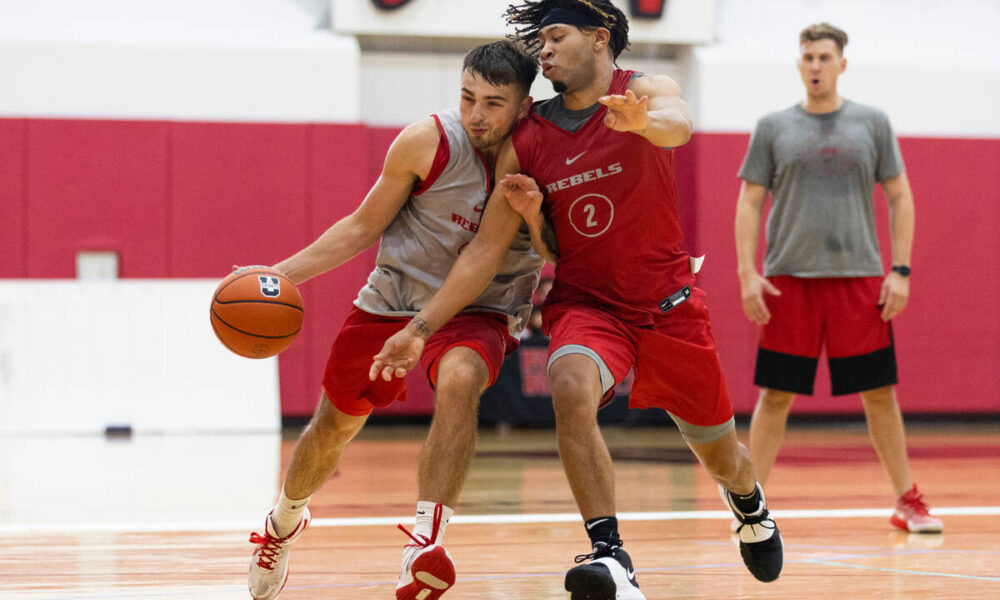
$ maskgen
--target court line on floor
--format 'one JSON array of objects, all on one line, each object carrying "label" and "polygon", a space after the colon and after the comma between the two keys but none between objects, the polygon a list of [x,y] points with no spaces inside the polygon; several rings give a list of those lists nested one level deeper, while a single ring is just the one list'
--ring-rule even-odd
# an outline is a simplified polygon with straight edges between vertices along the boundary
[{"label": "court line on floor", "polygon": [[[95,522],[68,523],[0,524],[0,534],[43,533],[60,534],[83,533],[109,533],[214,532],[245,531],[261,527],[262,519],[251,521],[199,521],[103,523]],[[527,524],[577,522],[581,519],[578,513],[531,513],[525,514],[457,515],[451,518],[450,524]],[[856,508],[852,509],[779,509],[772,512],[775,519],[806,519],[888,517],[891,511],[885,508]],[[724,510],[700,511],[623,512],[618,514],[619,521],[723,520],[730,520],[733,514]],[[311,527],[344,527],[393,525],[412,523],[413,515],[406,516],[341,518],[317,518],[312,520]],[[1000,516],[1000,506],[980,506],[976,507],[935,507],[934,514],[941,516]]]},{"label": "court line on floor", "polygon": [[1000,582],[1000,577],[981,576],[918,570],[893,568],[856,564],[818,559],[804,559],[797,562],[843,567],[862,570],[867,570],[914,575],[918,575],[989,581],[996,581]]},{"label": "court line on floor", "polygon": [[[152,590],[148,589],[124,590],[84,590],[72,592],[68,595],[58,592],[41,591],[33,592],[22,591],[22,597],[40,600],[136,600],[147,598],[167,598],[204,597],[209,590],[213,598],[245,597],[246,587],[240,584],[232,585],[224,584],[213,586],[182,586],[171,589]],[[843,562],[843,560],[858,559],[864,560],[881,557],[932,554],[939,551],[920,549],[889,550],[872,547],[877,552],[857,554],[836,553],[826,558],[806,558],[787,560],[785,564],[811,564],[895,573],[985,581],[1000,581],[1000,577],[996,577],[881,567]],[[286,587],[286,591],[323,590],[395,586],[396,580],[378,580],[361,582],[291,585]],[[638,568],[637,573],[647,576],[656,573],[691,571],[699,571],[724,568],[738,568],[744,566],[739,562],[730,562]],[[561,577],[562,571],[537,573],[511,573],[477,576],[459,576],[456,581],[463,582]]]}]

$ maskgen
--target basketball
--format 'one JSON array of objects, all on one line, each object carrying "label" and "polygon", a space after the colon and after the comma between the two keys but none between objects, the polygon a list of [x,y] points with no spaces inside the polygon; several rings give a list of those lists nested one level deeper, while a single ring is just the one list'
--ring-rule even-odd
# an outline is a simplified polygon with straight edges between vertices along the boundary
[{"label": "basketball", "polygon": [[247,358],[265,358],[276,355],[290,346],[300,330],[304,315],[302,298],[295,285],[281,273],[264,266],[251,266],[238,269],[225,278],[216,289],[211,303],[210,318],[213,329],[220,342],[232,352]]}]

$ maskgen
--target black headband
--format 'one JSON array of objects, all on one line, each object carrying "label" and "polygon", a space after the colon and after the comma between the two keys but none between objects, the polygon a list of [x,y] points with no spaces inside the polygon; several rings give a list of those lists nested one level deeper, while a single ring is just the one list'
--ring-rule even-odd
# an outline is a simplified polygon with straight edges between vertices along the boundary
[{"label": "black headband", "polygon": [[599,20],[589,13],[581,10],[577,10],[570,8],[554,8],[546,13],[540,22],[539,29],[554,24],[560,24],[571,25],[579,27],[605,27]]}]

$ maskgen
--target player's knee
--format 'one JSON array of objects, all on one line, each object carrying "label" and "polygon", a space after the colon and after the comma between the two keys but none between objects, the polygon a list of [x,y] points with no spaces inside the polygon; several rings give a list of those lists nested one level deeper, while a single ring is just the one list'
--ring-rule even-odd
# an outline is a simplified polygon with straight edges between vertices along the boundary
[{"label": "player's knee", "polygon": [[895,401],[894,386],[884,386],[884,387],[868,390],[860,393],[863,403],[870,407],[881,408],[891,406]]},{"label": "player's knee", "polygon": [[436,385],[436,395],[451,398],[465,399],[463,403],[469,399],[478,399],[489,383],[489,372],[482,360],[477,354],[474,358],[466,357],[441,362],[438,369]]},{"label": "player's knee", "polygon": [[552,401],[557,424],[564,427],[574,424],[585,424],[596,420],[596,409],[595,396],[597,392],[590,387],[578,381],[571,381],[567,380],[560,383],[554,380],[552,388]]},{"label": "player's knee", "polygon": [[762,389],[759,399],[759,403],[771,410],[781,410],[788,411],[793,405],[796,395],[791,392],[769,389]]}]

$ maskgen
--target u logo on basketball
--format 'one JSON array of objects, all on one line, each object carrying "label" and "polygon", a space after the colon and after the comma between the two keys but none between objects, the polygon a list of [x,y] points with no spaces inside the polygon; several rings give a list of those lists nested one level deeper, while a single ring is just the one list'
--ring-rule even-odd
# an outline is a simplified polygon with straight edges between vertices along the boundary
[{"label": "u logo on basketball", "polygon": [[260,275],[259,277],[261,293],[265,296],[270,297],[276,297],[281,294],[279,278],[275,277]]}]

